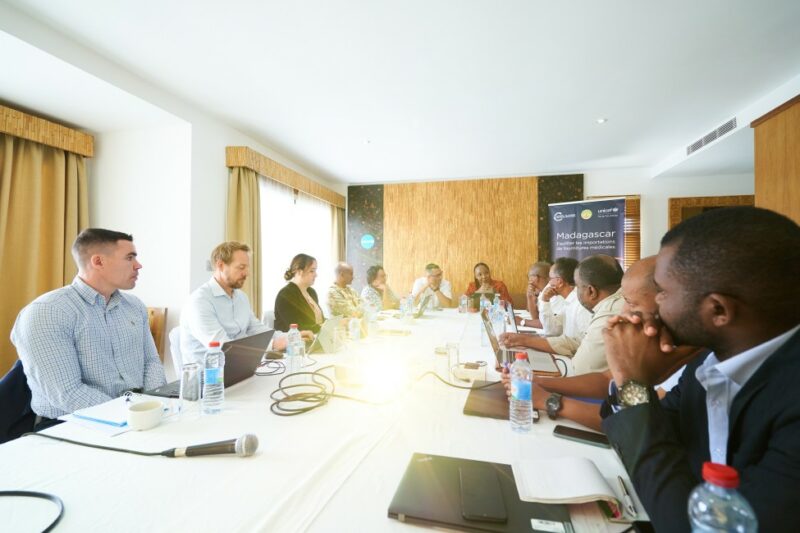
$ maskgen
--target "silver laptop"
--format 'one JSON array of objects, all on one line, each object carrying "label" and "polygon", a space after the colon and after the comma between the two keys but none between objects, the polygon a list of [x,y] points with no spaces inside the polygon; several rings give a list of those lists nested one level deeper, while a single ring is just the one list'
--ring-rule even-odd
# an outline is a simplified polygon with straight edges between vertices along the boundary
[{"label": "silver laptop", "polygon": [[431,298],[431,294],[428,294],[423,297],[413,315],[414,318],[418,318],[422,317],[426,309],[427,305]]},{"label": "silver laptop", "polygon": [[513,363],[513,354],[517,352],[522,352],[526,353],[534,373],[538,375],[557,376],[561,376],[561,373],[554,358],[551,354],[524,347],[508,347],[505,351],[500,345],[488,315],[488,310],[485,308],[481,314],[482,321],[497,361],[498,366],[502,367],[506,363],[509,365]]},{"label": "silver laptop", "polygon": [[307,347],[307,353],[336,353],[341,347],[338,342],[336,336],[336,331],[340,326],[343,319],[341,316],[334,316],[324,322],[312,343]]},{"label": "silver laptop", "polygon": [[507,315],[510,320],[511,327],[514,333],[519,333],[519,331],[516,322],[516,317],[514,313],[513,306],[512,302],[505,302]]}]

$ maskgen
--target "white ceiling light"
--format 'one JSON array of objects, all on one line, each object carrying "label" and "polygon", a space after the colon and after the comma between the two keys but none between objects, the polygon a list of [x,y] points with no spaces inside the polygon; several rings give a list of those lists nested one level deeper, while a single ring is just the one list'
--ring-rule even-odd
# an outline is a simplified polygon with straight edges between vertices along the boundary
[{"label": "white ceiling light", "polygon": [[608,118],[602,117],[597,119],[596,118],[596,123],[599,124],[603,124],[607,122],[608,120]]}]

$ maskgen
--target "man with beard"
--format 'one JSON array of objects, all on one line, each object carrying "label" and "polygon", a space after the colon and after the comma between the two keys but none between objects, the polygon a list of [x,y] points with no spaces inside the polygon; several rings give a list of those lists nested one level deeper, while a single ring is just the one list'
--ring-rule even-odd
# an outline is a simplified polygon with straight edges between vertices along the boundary
[{"label": "man with beard", "polygon": [[[194,362],[203,363],[205,354],[211,341],[225,342],[257,334],[269,330],[253,313],[247,296],[241,289],[249,274],[250,260],[249,254],[250,248],[245,244],[234,241],[220,243],[212,252],[211,260],[214,270],[212,278],[193,292],[181,315],[180,323],[181,327],[180,346],[183,363]],[[286,346],[286,335],[277,332],[272,340],[272,350],[283,350]],[[304,332],[304,336],[309,336],[309,332]]]},{"label": "man with beard", "polygon": [[[688,493],[701,481],[702,463],[708,461],[727,464],[737,469],[741,480],[739,490],[755,510],[761,531],[796,531],[795,513],[800,497],[800,308],[797,303],[800,298],[800,227],[786,217],[764,209],[737,207],[706,212],[679,224],[663,237],[656,264],[655,277],[660,320],[629,316],[610,320],[604,335],[609,365],[613,378],[609,402],[614,412],[603,420],[603,428],[617,450],[657,531],[688,531],[687,508]],[[660,402],[653,389],[654,373],[675,343],[707,347],[713,352],[688,364],[677,386]]]}]

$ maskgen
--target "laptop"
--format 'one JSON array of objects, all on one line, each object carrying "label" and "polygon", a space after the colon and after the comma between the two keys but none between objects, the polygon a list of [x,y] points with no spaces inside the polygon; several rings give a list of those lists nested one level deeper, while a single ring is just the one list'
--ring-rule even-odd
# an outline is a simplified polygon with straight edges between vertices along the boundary
[{"label": "laptop", "polygon": [[518,352],[522,352],[526,353],[534,373],[538,375],[560,377],[561,373],[554,358],[551,354],[524,347],[508,347],[506,356],[498,341],[488,315],[488,310],[486,308],[481,314],[482,321],[492,348],[494,351],[498,366],[503,366],[504,363],[513,364],[513,353]]},{"label": "laptop", "polygon": [[511,327],[514,333],[519,333],[518,327],[516,323],[516,318],[514,313],[513,306],[512,302],[505,302],[507,315],[510,320]]},{"label": "laptop", "polygon": [[509,420],[509,400],[504,387],[502,383],[496,383],[491,386],[491,382],[476,380],[473,384],[466,401],[462,412],[466,415],[492,418],[505,420]]},{"label": "laptop", "polygon": [[[414,453],[388,509],[388,516],[403,522],[467,531],[508,532],[531,531],[555,531],[570,533],[574,532],[567,505],[561,504],[545,504],[520,501],[512,469],[509,465],[426,454]],[[464,508],[465,501],[462,486],[463,472],[476,470],[492,478],[495,489],[500,494],[495,494],[504,509],[504,520],[499,521],[483,520],[479,517],[464,518],[469,515]]]},{"label": "laptop", "polygon": [[[226,342],[221,347],[225,354],[224,379],[225,389],[254,375],[276,330],[270,330],[258,334]],[[180,393],[180,379],[145,392],[144,394],[161,397],[178,398]]]},{"label": "laptop", "polygon": [[414,319],[422,317],[426,309],[427,305],[431,298],[431,294],[426,294],[422,299],[413,315]]},{"label": "laptop", "polygon": [[336,337],[336,331],[340,326],[343,318],[339,316],[334,316],[325,321],[312,342],[307,348],[306,353],[335,353],[340,349]]}]

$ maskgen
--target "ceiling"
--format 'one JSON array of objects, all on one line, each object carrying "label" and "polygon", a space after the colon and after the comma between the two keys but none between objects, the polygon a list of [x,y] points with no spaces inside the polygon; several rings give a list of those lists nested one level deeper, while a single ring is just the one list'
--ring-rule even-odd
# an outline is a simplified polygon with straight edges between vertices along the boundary
[{"label": "ceiling", "polygon": [[0,82],[0,103],[69,126],[92,132],[103,132],[142,128],[174,123],[179,119],[150,104],[47,53],[0,30],[0,63],[4,72],[13,72],[15,75],[3,76]]},{"label": "ceiling", "polygon": [[209,1],[111,2],[104,0],[8,0],[10,4],[158,86],[197,105],[320,176],[347,183],[382,182],[484,176],[512,176],[652,165],[800,72],[800,1],[775,0],[768,3],[739,0],[644,2],[639,0],[554,2],[542,0],[405,0]]},{"label": "ceiling", "polygon": [[659,175],[663,177],[689,177],[715,175],[727,175],[753,173],[754,167],[754,146],[755,138],[753,128],[745,127],[732,132],[722,139],[695,153]]}]

